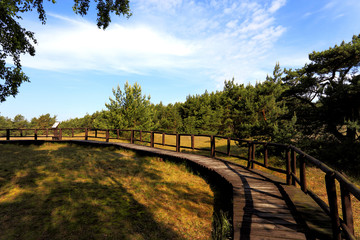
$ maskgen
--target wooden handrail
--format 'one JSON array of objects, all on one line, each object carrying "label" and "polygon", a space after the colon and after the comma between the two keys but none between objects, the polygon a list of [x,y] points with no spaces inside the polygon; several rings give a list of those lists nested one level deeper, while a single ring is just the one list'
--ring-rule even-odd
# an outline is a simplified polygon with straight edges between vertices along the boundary
[{"label": "wooden handrail", "polygon": [[[130,132],[129,138],[121,138],[131,143],[142,142],[149,143],[152,148],[156,145],[175,147],[176,151],[180,152],[181,148],[185,148],[195,150],[202,150],[209,151],[211,157],[216,157],[216,153],[223,154],[227,156],[235,156],[242,159],[247,159],[248,163],[247,168],[253,168],[255,164],[282,173],[286,175],[286,183],[296,186],[297,182],[300,186],[301,190],[313,198],[316,203],[331,217],[333,228],[333,238],[338,239],[342,238],[341,231],[343,231],[348,239],[355,239],[354,232],[353,214],[351,206],[351,194],[360,201],[360,189],[348,180],[344,175],[328,166],[319,160],[311,156],[294,146],[269,142],[254,141],[229,137],[215,135],[197,134],[199,135],[160,132],[156,131],[149,131],[126,129],[101,129],[79,128],[39,129],[0,129],[6,132],[6,140],[10,142],[12,137],[21,138],[27,138],[33,136],[35,140],[44,135],[37,135],[42,131],[46,131],[46,137],[51,137],[57,135],[61,141],[62,131],[71,130],[71,137],[74,137],[74,131],[83,130],[85,141],[90,138],[105,139],[107,142],[110,139],[119,139],[120,132]],[[310,163],[315,166],[325,173],[325,179],[329,206],[307,187],[306,176],[306,165]],[[286,152],[284,159],[286,170],[269,166],[268,159],[269,147],[274,147]],[[231,141],[235,141],[239,144],[248,144],[248,152],[247,156],[239,156],[231,154]],[[208,137],[210,141],[210,147],[205,149],[195,147],[195,137]],[[341,193],[340,200],[342,206],[343,216],[344,220],[339,217],[337,202],[338,202],[338,197],[336,193],[336,186],[335,181],[339,181]],[[216,138],[227,139],[227,148],[226,152],[216,151]],[[263,162],[256,160],[256,145],[262,146],[264,155]],[[181,136],[191,136],[191,146],[181,146]],[[176,145],[168,144],[165,141],[165,135],[176,136]],[[161,134],[162,138],[161,143],[155,143],[155,134]],[[300,177],[296,176],[297,161],[299,163],[300,171]],[[106,137],[98,137],[98,131],[105,131]],[[116,132],[118,138],[110,138],[109,132]],[[150,141],[144,140],[144,133],[150,134]],[[23,135],[24,131],[33,131],[34,135]],[[10,133],[20,131],[20,136],[12,136]],[[95,131],[95,135],[89,136],[89,131]],[[135,133],[139,134],[139,139],[136,139]]]}]

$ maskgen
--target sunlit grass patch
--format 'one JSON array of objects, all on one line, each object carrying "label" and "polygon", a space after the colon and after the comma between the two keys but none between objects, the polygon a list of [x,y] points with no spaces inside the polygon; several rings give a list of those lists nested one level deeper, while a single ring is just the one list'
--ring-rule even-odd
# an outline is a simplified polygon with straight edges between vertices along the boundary
[{"label": "sunlit grass patch", "polygon": [[[311,166],[307,168],[307,172],[308,188],[312,190],[316,194],[325,202],[328,203],[328,199],[326,191],[325,177],[325,173],[316,167]],[[352,194],[351,197],[353,216],[355,235],[356,239],[360,239],[360,201],[356,199]],[[339,214],[341,218],[343,217],[341,200],[340,185],[338,181],[336,181],[337,198],[338,202],[338,208]],[[359,187],[360,185],[360,180],[352,179],[353,183]]]},{"label": "sunlit grass patch", "polygon": [[0,146],[0,225],[1,239],[209,239],[211,235],[211,224],[212,220],[214,195],[209,186],[203,179],[190,173],[184,165],[161,161],[156,158],[139,156],[132,152],[109,149],[92,148],[61,144],[46,144],[39,146],[23,146],[6,144]]},{"label": "sunlit grass patch", "polygon": [[[230,153],[240,157],[226,156],[227,150],[227,139],[219,138],[215,138],[216,152],[217,157],[239,164],[243,166],[247,166],[247,160],[245,160],[248,156],[248,146],[246,143],[240,144],[236,141],[232,140],[230,142]],[[328,202],[325,184],[325,175],[322,171],[315,167],[307,164],[307,184],[308,188],[318,195],[323,201]],[[180,151],[209,156],[210,154],[210,138],[203,136],[195,136],[194,143],[195,150],[190,149],[191,145],[191,136],[182,136],[180,140],[182,147]],[[277,152],[275,148],[270,146],[268,149],[269,150],[268,161],[269,166],[279,168],[285,171],[285,149],[281,152]],[[358,238],[360,237],[360,202],[354,197],[352,197],[352,204],[354,220],[355,231]],[[175,150],[175,147],[161,145],[162,141],[162,134],[155,134],[155,143],[155,147],[164,149]],[[285,174],[274,171],[255,164],[255,168],[268,173],[272,174],[285,180],[286,178]],[[257,146],[256,153],[256,160],[260,162],[264,162],[263,146]],[[172,145],[176,145],[176,135],[165,135],[165,144]],[[342,215],[341,208],[339,186],[337,186],[338,192],[338,201],[340,215]],[[360,181],[357,179],[351,178],[352,181],[359,186]],[[299,167],[297,167],[297,175],[299,178],[300,174]]]}]

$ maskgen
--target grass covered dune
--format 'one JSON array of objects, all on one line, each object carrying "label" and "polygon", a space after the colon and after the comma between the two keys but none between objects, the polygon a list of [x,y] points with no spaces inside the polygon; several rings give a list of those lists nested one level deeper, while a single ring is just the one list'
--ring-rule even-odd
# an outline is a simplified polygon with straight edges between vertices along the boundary
[{"label": "grass covered dune", "polygon": [[184,165],[180,165],[169,162],[164,162],[152,157],[139,156],[132,152],[105,148],[95,148],[64,144],[54,144],[46,143],[40,146],[25,146],[9,144],[0,144],[0,239],[140,239],[210,239],[211,235],[214,195],[209,186],[202,178],[189,172]]}]

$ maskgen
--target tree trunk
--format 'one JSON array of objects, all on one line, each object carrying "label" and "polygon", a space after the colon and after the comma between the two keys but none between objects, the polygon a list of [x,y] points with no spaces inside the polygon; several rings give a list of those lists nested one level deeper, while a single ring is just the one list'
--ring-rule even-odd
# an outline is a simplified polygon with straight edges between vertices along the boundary
[{"label": "tree trunk", "polygon": [[333,134],[336,139],[341,142],[345,142],[343,141],[347,138],[341,133],[340,133],[335,125],[328,125],[327,129],[328,129],[329,132]]},{"label": "tree trunk", "polygon": [[356,129],[351,128],[347,127],[346,137],[347,139],[348,140],[352,142],[354,142],[356,139]]}]

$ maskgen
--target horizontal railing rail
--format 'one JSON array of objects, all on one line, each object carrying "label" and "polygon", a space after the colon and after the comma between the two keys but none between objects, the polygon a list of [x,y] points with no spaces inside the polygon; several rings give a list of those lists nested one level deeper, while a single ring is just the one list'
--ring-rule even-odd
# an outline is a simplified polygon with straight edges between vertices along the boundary
[{"label": "horizontal railing rail", "polygon": [[[344,175],[311,156],[294,146],[276,143],[247,140],[229,137],[215,135],[197,134],[199,135],[189,134],[165,133],[167,132],[120,129],[102,129],[80,128],[38,129],[27,129],[0,129],[0,140],[5,140],[9,141],[15,139],[32,138],[37,141],[40,138],[51,138],[56,141],[66,138],[103,139],[107,142],[111,140],[116,140],[127,141],[133,144],[147,144],[151,147],[166,147],[175,148],[175,151],[179,152],[183,149],[199,150],[209,152],[210,156],[214,158],[220,155],[242,159],[247,161],[247,168],[253,169],[255,164],[279,173],[285,174],[286,180],[286,184],[295,186],[299,185],[302,191],[307,194],[330,216],[332,223],[333,239],[340,239],[344,237],[348,239],[355,239],[353,215],[351,200],[351,195],[360,201],[360,189],[348,180]],[[312,164],[325,173],[325,181],[328,204],[307,187],[306,166]],[[269,148],[280,152],[284,152],[285,169],[270,166],[269,161]],[[247,148],[245,155],[236,154],[232,153],[232,141],[239,147]],[[340,187],[340,200],[342,211],[342,218],[340,218],[336,185],[336,180]],[[195,138],[205,138],[208,142],[208,146],[197,147]],[[226,151],[222,150],[216,149],[216,141],[226,141]],[[190,145],[182,145],[182,137],[190,138]],[[256,157],[256,153],[263,156],[262,162]],[[166,141],[167,137],[175,138],[175,141]],[[299,169],[299,176],[296,174]]]}]

